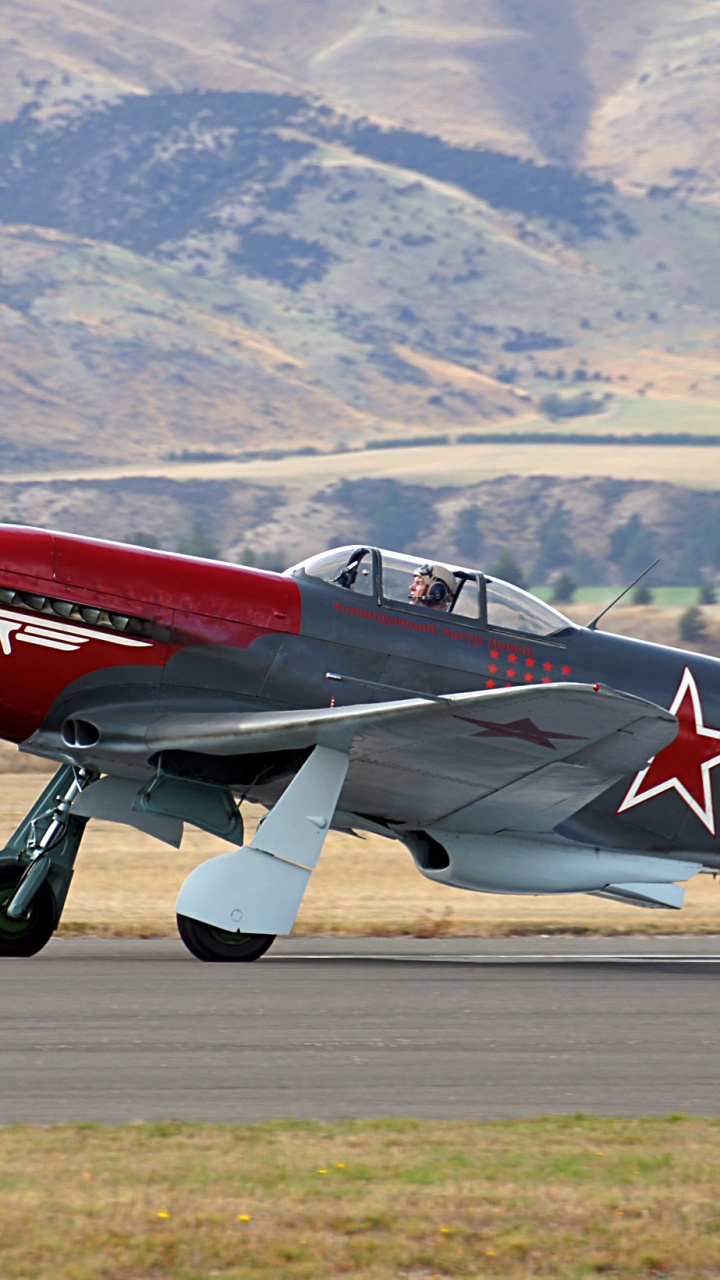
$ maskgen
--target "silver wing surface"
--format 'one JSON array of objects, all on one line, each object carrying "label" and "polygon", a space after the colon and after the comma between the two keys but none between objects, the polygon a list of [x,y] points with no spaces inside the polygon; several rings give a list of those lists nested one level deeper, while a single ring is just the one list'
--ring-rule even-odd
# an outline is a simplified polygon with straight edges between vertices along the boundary
[{"label": "silver wing surface", "polygon": [[602,687],[566,683],[448,695],[438,700],[414,699],[334,708],[231,714],[192,713],[162,716],[145,730],[145,745],[151,751],[189,751],[222,756],[321,746],[349,753],[350,763],[338,807],[344,813],[380,817],[400,830],[438,826],[460,832],[548,832],[618,780],[642,768],[677,735],[677,717],[653,703]]}]

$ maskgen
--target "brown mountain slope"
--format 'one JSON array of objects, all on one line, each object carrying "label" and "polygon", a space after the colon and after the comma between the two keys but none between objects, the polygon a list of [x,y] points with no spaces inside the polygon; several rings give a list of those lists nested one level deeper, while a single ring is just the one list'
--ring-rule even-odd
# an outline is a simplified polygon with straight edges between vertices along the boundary
[{"label": "brown mountain slope", "polygon": [[[319,380],[311,362],[240,319],[237,294],[119,249],[43,228],[0,227],[0,460],[6,470],[33,464],[52,469],[66,462],[143,462],[191,447],[234,451],[314,445],[322,449],[394,433],[413,434],[434,424],[437,410],[427,402],[433,386],[470,397],[469,422],[474,425],[481,405],[488,417],[515,415],[525,407],[513,389],[446,362],[418,376],[418,384],[394,381],[381,365],[357,361],[353,394]],[[456,412],[462,424],[462,402]]]},{"label": "brown mountain slope", "polygon": [[199,6],[187,0],[159,0],[150,7],[140,0],[8,0],[0,14],[0,76],[3,118],[12,118],[21,104],[33,98],[40,80],[47,103],[169,88],[249,89],[311,92],[347,111],[527,156],[595,166],[630,184],[689,184],[706,195],[718,193],[720,169],[715,143],[720,105],[717,72],[720,49],[720,13],[708,0],[637,0],[630,6],[620,0],[495,0],[392,0],[372,5],[355,0],[218,0]]},{"label": "brown mountain slope", "polygon": [[[146,12],[137,0],[8,0],[0,14],[0,369],[0,461],[13,470],[154,458],[189,448],[228,452],[317,447],[500,427],[552,393],[561,410],[585,391],[599,408],[618,392],[717,403],[720,389],[720,210],[702,201],[716,190],[711,150],[719,95],[708,91],[720,22],[709,5],[636,2],[629,13],[615,0],[522,0],[400,0],[363,7],[354,0],[266,0],[262,5],[222,0],[202,6],[160,0]],[[595,156],[619,179],[615,187],[581,167]],[[638,189],[636,176],[673,185]]]}]

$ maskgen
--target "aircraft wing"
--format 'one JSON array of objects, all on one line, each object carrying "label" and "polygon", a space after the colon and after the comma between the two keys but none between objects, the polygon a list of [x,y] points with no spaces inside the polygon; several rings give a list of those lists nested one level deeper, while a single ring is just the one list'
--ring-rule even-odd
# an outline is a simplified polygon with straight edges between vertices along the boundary
[{"label": "aircraft wing", "polygon": [[341,707],[254,713],[190,713],[164,716],[147,728],[145,740],[152,751],[182,750],[226,756],[320,745],[350,753],[350,766],[340,802],[342,811],[370,816],[374,814],[402,826],[422,829],[436,824],[455,831],[549,831],[624,776],[639,770],[677,735],[677,717],[650,702],[603,687],[566,683],[448,695],[433,701],[421,698]]}]

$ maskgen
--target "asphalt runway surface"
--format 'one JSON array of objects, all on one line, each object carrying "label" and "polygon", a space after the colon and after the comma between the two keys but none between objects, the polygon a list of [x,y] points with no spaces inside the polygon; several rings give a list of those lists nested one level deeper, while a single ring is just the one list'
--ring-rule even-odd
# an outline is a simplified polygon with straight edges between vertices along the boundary
[{"label": "asphalt runway surface", "polygon": [[677,1113],[720,1116],[720,938],[508,940],[324,939],[280,940],[259,963],[218,966],[194,961],[179,941],[55,940],[32,961],[0,960],[3,1013],[0,1047],[0,1122],[125,1121],[175,1119],[245,1122],[280,1117],[335,1119],[359,1117],[496,1118],[579,1112],[632,1116]]}]

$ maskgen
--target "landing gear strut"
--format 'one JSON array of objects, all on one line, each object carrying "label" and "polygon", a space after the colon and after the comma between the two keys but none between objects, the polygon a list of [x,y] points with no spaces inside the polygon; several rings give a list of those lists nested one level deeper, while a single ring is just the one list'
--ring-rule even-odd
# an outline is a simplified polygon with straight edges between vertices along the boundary
[{"label": "landing gear strut", "polygon": [[57,926],[73,873],[74,864],[87,821],[71,812],[72,803],[85,788],[97,779],[97,774],[65,764],[58,771],[2,852],[0,859],[0,956],[28,957],[36,954],[47,942]]},{"label": "landing gear strut", "polygon": [[193,870],[180,890],[176,909],[179,932],[188,949],[201,960],[224,961],[253,961],[266,952],[277,934],[290,934],[311,872],[316,867],[349,766],[349,751],[317,745],[255,833],[251,843],[209,860]]}]

